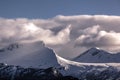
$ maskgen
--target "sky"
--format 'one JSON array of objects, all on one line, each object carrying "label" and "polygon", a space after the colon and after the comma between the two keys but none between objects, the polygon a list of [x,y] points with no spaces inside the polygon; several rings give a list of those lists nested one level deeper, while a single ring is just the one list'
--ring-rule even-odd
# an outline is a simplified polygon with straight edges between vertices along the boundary
[{"label": "sky", "polygon": [[0,0],[0,48],[2,48],[10,44],[14,43],[27,42],[31,42],[42,41],[46,44],[45,45],[53,49],[56,53],[65,58],[71,59],[79,55],[86,50],[93,47],[98,47],[105,50],[113,52],[120,52],[120,11],[119,0],[58,0],[8,0]]},{"label": "sky", "polygon": [[120,1],[118,0],[0,0],[0,17],[7,18],[33,18],[31,19],[38,18],[49,18],[53,17],[57,15],[82,15],[87,14],[94,15],[98,14],[99,15],[120,15],[120,9],[119,11],[120,7]]}]

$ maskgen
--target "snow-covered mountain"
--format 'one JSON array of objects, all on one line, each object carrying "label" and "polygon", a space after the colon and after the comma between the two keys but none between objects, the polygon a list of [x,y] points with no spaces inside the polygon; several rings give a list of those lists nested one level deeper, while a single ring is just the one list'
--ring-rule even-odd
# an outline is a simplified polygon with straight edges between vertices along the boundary
[{"label": "snow-covered mountain", "polygon": [[91,63],[120,63],[120,53],[111,53],[98,48],[92,48],[88,50],[83,53],[74,59],[74,61],[80,62]]},{"label": "snow-covered mountain", "polygon": [[58,60],[59,64],[65,69],[58,70],[64,75],[69,75],[79,78],[81,80],[119,80],[120,78],[119,73],[120,75],[120,63],[82,63],[68,60],[61,57],[57,55]]},{"label": "snow-covered mountain", "polygon": [[26,43],[18,43],[10,44],[10,45],[5,47],[5,48],[0,49],[0,63],[4,63],[12,65],[19,65],[25,67],[38,67],[45,68],[57,66],[59,65],[57,61],[56,55],[55,54],[52,49],[49,48],[45,46],[43,42],[39,41],[38,42]]},{"label": "snow-covered mountain", "polygon": [[[64,76],[73,76],[78,78],[82,80],[86,79],[86,80],[90,78],[92,76],[91,80],[95,80],[94,78],[100,78],[98,79],[101,80],[106,80],[107,77],[107,79],[116,78],[114,79],[120,78],[120,76],[118,76],[120,72],[120,63],[110,63],[110,61],[113,62],[114,58],[112,58],[112,56],[116,57],[118,59],[114,59],[119,61],[118,57],[119,57],[118,54],[111,54],[103,50],[95,48],[93,48],[87,51],[80,56],[75,59],[77,60],[76,61],[72,61],[65,59],[56,54],[55,53],[53,50],[45,46],[43,42],[37,41],[39,42],[25,43],[15,43],[5,47],[1,49],[0,50],[0,63],[5,63],[9,65],[18,65],[24,67],[30,67],[35,68],[36,67],[40,69],[45,69],[50,67],[54,67],[55,68]],[[1,66],[0,71],[1,69],[3,73],[7,70],[6,74],[12,74],[12,76],[14,76],[17,68],[18,71],[18,73],[19,75],[19,72],[24,72],[24,69],[20,70],[22,69],[19,70],[19,67],[15,66],[10,67],[6,65],[4,65],[5,67],[6,68],[2,67]],[[81,58],[87,61],[87,58],[92,61],[96,62],[98,58],[99,59],[98,62],[100,61],[101,63],[82,63],[86,61],[76,62],[78,59],[82,57],[84,58]],[[109,63],[102,63],[102,61],[106,62],[109,61]],[[108,61],[107,58],[110,57],[110,58]],[[30,69],[29,69],[28,72],[32,70]],[[43,72],[40,72],[40,76],[42,73]],[[116,74],[115,76],[112,74]],[[113,56],[115,55],[117,55],[117,56]],[[104,60],[102,60],[103,58]],[[0,74],[2,74],[1,72]],[[99,56],[100,55],[102,56]],[[26,71],[25,72],[26,74]]]}]

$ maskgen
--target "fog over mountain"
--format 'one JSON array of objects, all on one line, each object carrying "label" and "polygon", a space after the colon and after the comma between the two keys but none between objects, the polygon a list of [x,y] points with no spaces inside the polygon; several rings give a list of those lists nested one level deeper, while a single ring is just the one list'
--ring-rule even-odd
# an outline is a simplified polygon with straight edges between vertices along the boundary
[{"label": "fog over mountain", "polygon": [[26,42],[43,41],[46,45],[47,46],[53,49],[54,49],[55,52],[61,56],[67,58],[73,58],[75,57],[86,50],[93,47],[99,47],[102,49],[109,51],[115,52],[119,52],[120,50],[120,46],[119,48],[120,42],[120,26],[119,28],[120,22],[120,16],[100,15],[80,15],[68,16],[58,15],[54,17],[47,19],[34,19],[20,18],[12,19],[0,18],[0,48],[1,48],[9,44],[19,42]]},{"label": "fog over mountain", "polygon": [[57,66],[55,67],[59,66],[56,56],[56,55],[52,49],[45,47],[45,44],[41,41],[36,41],[38,42],[24,43],[14,43],[9,45],[5,47],[0,50],[0,63],[5,63],[9,65],[17,65],[15,66],[19,65],[25,67],[32,67],[47,68]]},{"label": "fog over mountain", "polygon": [[120,0],[62,0],[0,0],[0,80],[120,80],[120,4]]}]

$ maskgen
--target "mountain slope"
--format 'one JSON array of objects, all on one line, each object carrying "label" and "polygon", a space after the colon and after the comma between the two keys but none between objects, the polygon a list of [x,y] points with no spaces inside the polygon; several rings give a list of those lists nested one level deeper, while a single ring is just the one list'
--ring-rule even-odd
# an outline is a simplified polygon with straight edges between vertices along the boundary
[{"label": "mountain slope", "polygon": [[59,64],[64,68],[60,69],[60,72],[64,75],[69,75],[79,78],[81,80],[105,80],[109,79],[107,80],[111,80],[115,79],[116,80],[116,78],[120,78],[120,76],[118,76],[120,72],[120,63],[82,63],[68,60],[61,57],[57,55],[56,54]]},{"label": "mountain slope", "polygon": [[[9,76],[13,78],[14,78],[14,76],[23,72],[22,74],[27,73],[29,74],[30,71],[30,74],[34,72],[31,72],[31,66],[35,68],[36,67],[40,69],[45,69],[50,67],[54,67],[64,76],[73,76],[78,78],[82,80],[87,79],[85,80],[89,80],[90,77],[91,79],[92,80],[102,80],[111,79],[111,77],[115,79],[120,78],[119,74],[120,72],[120,64],[118,63],[84,63],[72,61],[65,59],[59,56],[53,52],[53,50],[46,47],[45,46],[42,42],[35,42],[31,43],[26,43],[12,44],[4,48],[0,49],[0,62],[2,63],[6,63],[12,65],[19,65],[23,67],[28,67],[30,68],[25,68],[25,72],[24,70],[17,66],[11,66],[3,65],[5,66],[0,68],[1,72],[0,79],[1,77],[2,76]],[[90,57],[92,55],[96,56],[97,55],[100,53],[101,53],[108,56],[109,54],[102,50],[99,50],[95,48],[92,48],[82,55],[78,57],[77,58],[81,57],[85,55],[89,56],[88,55],[89,53]],[[35,75],[43,74],[39,69]],[[1,73],[4,73],[4,71],[6,75],[4,75]],[[17,74],[16,73],[16,71],[18,71]],[[53,70],[52,72],[54,72]],[[114,75],[115,73],[115,77]],[[47,74],[46,75],[47,77]]]},{"label": "mountain slope", "polygon": [[12,65],[18,65],[26,67],[31,67],[29,66],[36,67],[46,68],[56,66],[60,65],[58,64],[56,56],[52,49],[50,49],[46,47],[45,46],[43,42],[34,42],[30,43],[22,43],[16,44],[18,43],[12,44],[6,47],[1,49],[0,52],[0,62],[2,63],[6,63]]},{"label": "mountain slope", "polygon": [[117,54],[113,53],[110,53],[106,51],[96,48],[92,48],[88,50],[83,53],[79,56],[74,59],[74,61],[80,62],[93,63],[119,63],[120,61],[120,53],[115,53]]}]

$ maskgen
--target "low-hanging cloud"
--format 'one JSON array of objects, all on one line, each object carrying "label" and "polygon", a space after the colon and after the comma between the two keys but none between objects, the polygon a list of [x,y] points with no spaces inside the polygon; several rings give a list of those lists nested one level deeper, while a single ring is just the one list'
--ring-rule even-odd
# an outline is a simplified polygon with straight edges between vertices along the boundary
[{"label": "low-hanging cloud", "polygon": [[[39,41],[39,40],[43,41],[46,45],[51,46],[53,46],[51,47],[57,51],[55,52],[61,53],[58,51],[63,51],[62,55],[67,54],[68,54],[68,50],[71,49],[71,50],[75,48],[76,51],[79,51],[77,52],[73,52],[75,53],[73,54],[78,53],[82,50],[76,50],[77,49],[94,47],[99,47],[109,49],[107,48],[114,50],[114,49],[118,50],[120,49],[119,44],[120,46],[120,16],[98,15],[80,15],[68,16],[58,15],[54,17],[47,19],[32,19],[22,18],[12,19],[0,18],[0,47],[11,43],[25,41],[25,42],[32,41]],[[69,53],[72,54],[74,53],[70,53],[70,50]],[[73,47],[76,46],[78,47]]]},{"label": "low-hanging cloud", "polygon": [[71,25],[66,25],[65,28],[64,28],[61,30],[56,33],[58,34],[54,34],[54,32],[48,28],[44,28],[40,26],[37,26],[34,22],[33,20],[33,22],[26,19],[21,19],[17,20],[16,18],[16,20],[12,19],[1,19],[0,28],[0,43],[1,43],[0,45],[1,47],[12,43],[19,42],[23,42],[38,41],[42,41],[46,44],[55,45],[62,44],[66,43],[70,41],[69,34],[70,36]]},{"label": "low-hanging cloud", "polygon": [[98,47],[111,49],[112,47],[112,50],[116,49],[116,46],[118,48],[119,47],[120,49],[119,45],[120,47],[120,33],[112,31],[112,30],[108,32],[104,30],[99,29],[102,28],[98,25],[88,28],[85,29],[81,31],[82,34],[76,39],[76,43],[75,46],[81,46],[90,48],[91,47]]}]

